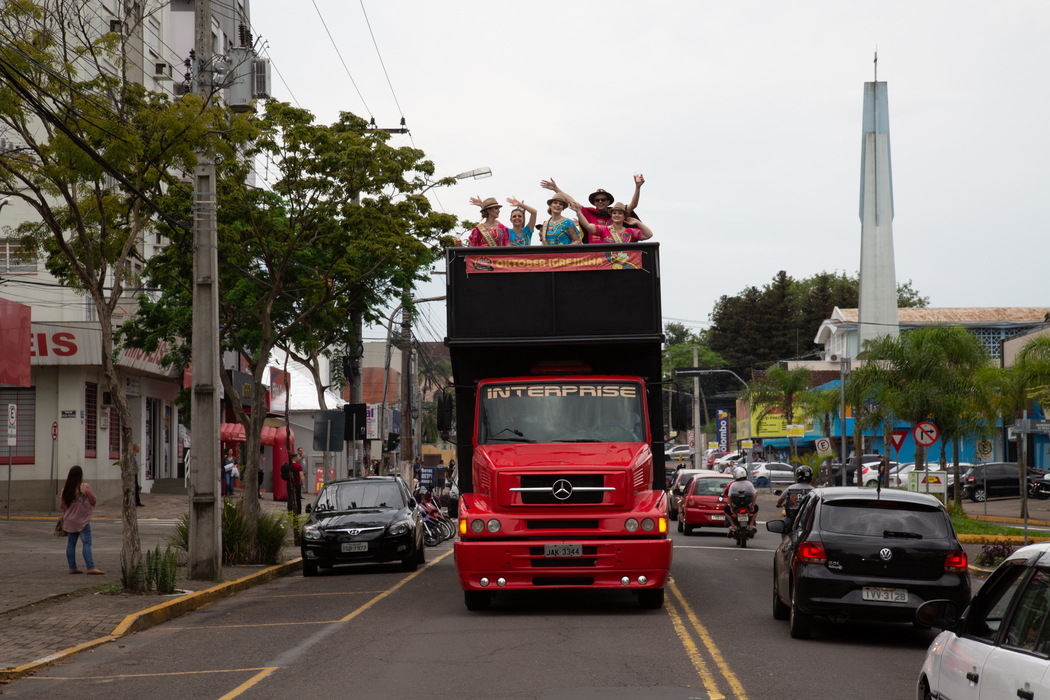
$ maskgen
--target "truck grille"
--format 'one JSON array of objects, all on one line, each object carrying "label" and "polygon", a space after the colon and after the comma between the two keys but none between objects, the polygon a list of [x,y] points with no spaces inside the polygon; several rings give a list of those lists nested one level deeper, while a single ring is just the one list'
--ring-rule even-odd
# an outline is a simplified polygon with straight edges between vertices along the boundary
[{"label": "truck grille", "polygon": [[522,505],[598,505],[604,502],[606,494],[614,491],[614,487],[606,487],[604,474],[545,474],[543,475],[521,475],[520,480],[521,486],[510,491],[520,493]]}]

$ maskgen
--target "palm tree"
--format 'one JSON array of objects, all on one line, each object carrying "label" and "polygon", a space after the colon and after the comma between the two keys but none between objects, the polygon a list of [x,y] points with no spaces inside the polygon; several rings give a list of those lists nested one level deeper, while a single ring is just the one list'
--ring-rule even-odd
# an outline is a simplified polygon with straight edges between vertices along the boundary
[{"label": "palm tree", "polygon": [[[821,416],[821,430],[824,437],[832,438],[832,424],[838,417],[841,404],[840,391],[833,389],[820,389],[814,388],[803,393],[799,399],[808,415]],[[822,484],[827,475],[822,473],[819,478]],[[818,463],[823,463],[823,458]]]},{"label": "palm tree", "polygon": [[[782,412],[789,424],[793,421],[795,405],[800,404],[802,396],[810,387],[812,373],[808,368],[802,367],[788,370],[779,365],[774,365],[767,370],[763,379],[753,381],[749,386],[746,394],[751,410],[755,411],[759,406],[763,407],[756,420],[760,420],[771,413]],[[794,438],[789,436],[790,452],[793,460],[797,460],[797,451]]]}]

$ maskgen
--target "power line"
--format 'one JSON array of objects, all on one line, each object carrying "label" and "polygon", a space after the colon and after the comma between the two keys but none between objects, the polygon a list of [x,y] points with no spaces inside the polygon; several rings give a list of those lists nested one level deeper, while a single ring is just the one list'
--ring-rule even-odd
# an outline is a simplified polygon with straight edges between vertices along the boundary
[{"label": "power line", "polygon": [[402,124],[404,124],[404,114],[401,109],[388,74],[372,29],[365,9],[363,0],[360,0],[360,5],[366,21],[367,26],[381,64],[385,76],[389,86],[396,105],[402,118]]},{"label": "power line", "polygon": [[370,117],[374,119],[373,115],[356,84],[342,56],[318,6],[316,0],[312,0],[313,5],[337,54],[350,80]]}]

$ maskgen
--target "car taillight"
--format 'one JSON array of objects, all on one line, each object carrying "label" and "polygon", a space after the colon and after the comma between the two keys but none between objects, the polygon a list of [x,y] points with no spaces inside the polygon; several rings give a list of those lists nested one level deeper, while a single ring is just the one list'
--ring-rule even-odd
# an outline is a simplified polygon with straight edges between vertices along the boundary
[{"label": "car taillight", "polygon": [[827,560],[826,552],[822,543],[818,542],[804,541],[800,546],[798,552],[800,558],[807,563],[824,564]]},{"label": "car taillight", "polygon": [[946,557],[944,567],[945,571],[952,572],[965,572],[968,567],[967,555],[965,551],[950,551]]},{"label": "car taillight", "polygon": [[966,478],[969,483],[973,483],[975,481],[975,477],[973,476],[970,476]]}]

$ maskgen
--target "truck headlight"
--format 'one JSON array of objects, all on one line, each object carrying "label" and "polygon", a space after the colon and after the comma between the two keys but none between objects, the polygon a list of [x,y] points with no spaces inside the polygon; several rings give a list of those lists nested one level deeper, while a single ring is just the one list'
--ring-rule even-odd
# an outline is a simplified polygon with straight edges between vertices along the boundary
[{"label": "truck headlight", "polygon": [[639,524],[637,520],[633,518],[628,518],[625,522],[625,528],[630,532],[636,532],[639,526]]},{"label": "truck headlight", "polygon": [[655,527],[654,521],[650,518],[644,518],[641,523],[642,530],[646,532],[652,532]]}]

